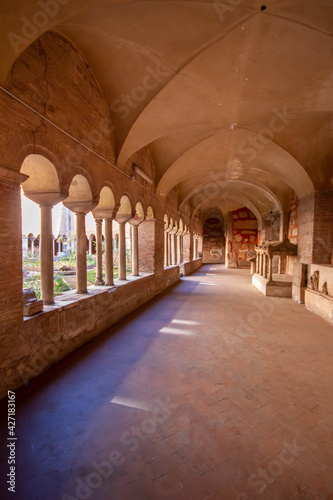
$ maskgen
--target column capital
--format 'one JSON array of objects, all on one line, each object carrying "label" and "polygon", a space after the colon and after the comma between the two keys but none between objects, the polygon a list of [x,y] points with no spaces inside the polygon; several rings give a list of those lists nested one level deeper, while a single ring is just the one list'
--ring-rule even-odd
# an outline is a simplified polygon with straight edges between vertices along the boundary
[{"label": "column capital", "polygon": [[82,214],[86,215],[88,213],[93,210],[93,209],[96,205],[97,204],[91,201],[82,202],[76,201],[72,201],[74,202],[64,202],[63,205],[67,208],[73,212],[77,214]]},{"label": "column capital", "polygon": [[68,193],[57,191],[47,191],[43,192],[37,191],[28,191],[23,189],[25,196],[29,199],[36,203],[41,207],[46,206],[52,207],[68,197]]}]

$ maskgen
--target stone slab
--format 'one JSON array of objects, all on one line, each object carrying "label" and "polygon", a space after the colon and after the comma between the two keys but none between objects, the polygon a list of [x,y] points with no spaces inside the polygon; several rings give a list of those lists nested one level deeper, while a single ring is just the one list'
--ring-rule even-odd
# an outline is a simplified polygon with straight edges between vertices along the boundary
[{"label": "stone slab", "polygon": [[312,290],[306,289],[305,292],[305,304],[306,308],[320,316],[333,325],[333,297],[326,296],[318,292]]},{"label": "stone slab", "polygon": [[266,296],[278,297],[291,298],[292,296],[292,283],[285,281],[278,281],[280,282],[274,281],[269,283],[268,279],[261,276],[255,273],[252,277],[252,284],[262,293]]}]

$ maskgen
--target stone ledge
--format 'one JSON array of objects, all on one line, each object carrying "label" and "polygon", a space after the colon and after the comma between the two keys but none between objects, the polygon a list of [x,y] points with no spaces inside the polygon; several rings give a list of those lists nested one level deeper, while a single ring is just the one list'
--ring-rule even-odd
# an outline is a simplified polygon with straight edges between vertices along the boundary
[{"label": "stone ledge", "polygon": [[52,305],[44,305],[43,310],[31,316],[24,316],[24,321],[28,321],[54,310],[62,311],[63,310],[67,310],[75,306],[78,302],[89,299],[93,296],[105,293],[111,293],[117,290],[117,288],[125,286],[137,281],[142,280],[154,275],[151,273],[141,273],[141,276],[132,276],[128,275],[126,280],[115,280],[114,286],[97,286],[93,285],[88,288],[88,294],[77,294],[75,290],[65,292],[55,298],[55,303]]},{"label": "stone ledge", "polygon": [[307,289],[305,291],[305,307],[312,312],[318,315],[333,325],[333,297],[325,295],[319,292]]}]

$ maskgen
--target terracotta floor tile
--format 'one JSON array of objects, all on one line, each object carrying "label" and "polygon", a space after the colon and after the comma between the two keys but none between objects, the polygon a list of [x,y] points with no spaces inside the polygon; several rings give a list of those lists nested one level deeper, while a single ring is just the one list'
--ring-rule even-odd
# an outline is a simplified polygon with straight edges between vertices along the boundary
[{"label": "terracotta floor tile", "polygon": [[[77,481],[87,482],[98,465],[108,462],[117,455],[121,460],[91,493],[90,500],[263,500],[331,500],[333,496],[331,474],[333,466],[332,327],[300,305],[288,300],[266,298],[253,288],[248,270],[226,270],[221,266],[204,266],[199,273],[183,278],[180,283],[78,350],[17,392],[18,451],[17,500],[61,500],[65,492],[74,498]],[[263,304],[274,303],[274,312],[258,327],[240,336],[239,324],[248,320],[258,301]],[[177,326],[191,331],[193,335],[163,334],[163,328]],[[7,463],[3,456],[0,460],[0,471],[6,473]],[[198,285],[203,279],[218,284],[213,287]],[[6,420],[2,420],[1,437],[6,436]],[[190,326],[183,322],[189,320],[198,324]]]}]

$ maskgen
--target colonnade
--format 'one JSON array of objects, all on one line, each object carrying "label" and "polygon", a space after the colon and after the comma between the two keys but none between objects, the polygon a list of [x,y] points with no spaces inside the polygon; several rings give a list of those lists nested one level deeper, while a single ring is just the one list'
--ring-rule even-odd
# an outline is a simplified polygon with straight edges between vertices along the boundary
[{"label": "colonnade", "polygon": [[[96,204],[71,201],[69,196],[63,204],[75,214],[76,222],[76,290],[78,294],[87,294],[87,265],[86,254],[87,250],[86,215],[92,210],[96,226],[96,280],[94,284],[98,286],[114,286],[113,253],[113,220],[117,220],[119,227],[119,252],[118,263],[120,280],[126,280],[126,247],[125,224],[136,216],[136,212],[133,216],[131,209],[125,218],[121,213],[118,220],[117,209],[115,205],[110,209],[93,208]],[[52,209],[55,203],[49,203],[40,204],[41,230],[39,239],[40,243],[39,253],[40,263],[41,297],[45,305],[54,305],[54,259],[55,239],[52,233]],[[134,277],[139,275],[138,227],[143,218],[141,213],[141,217],[137,217],[132,225],[132,268]],[[102,231],[103,221],[105,225],[105,281],[103,277],[103,253],[102,249],[103,241]],[[38,203],[40,195],[28,196],[29,198]]]},{"label": "colonnade", "polygon": [[181,264],[185,261],[194,260],[198,258],[199,254],[199,243],[202,242],[202,237],[196,234],[191,233],[185,224],[183,227],[182,221],[174,223],[171,218],[169,223],[166,215],[164,221],[165,225],[164,232],[164,263],[165,267],[173,265]]},{"label": "colonnade", "polygon": [[[65,207],[75,214],[76,222],[76,286],[78,294],[87,294],[87,254],[86,216],[90,211],[95,219],[96,251],[96,286],[114,286],[112,225],[114,220],[119,224],[118,245],[118,280],[126,280],[126,241],[125,226],[127,222],[131,227],[131,241],[132,275],[139,276],[140,270],[140,252],[142,252],[142,272],[154,272],[156,255],[153,245],[158,249],[161,234],[156,228],[160,222],[155,219],[152,208],[148,207],[145,213],[140,201],[133,208],[129,199],[126,195],[122,196],[117,204],[111,188],[104,185],[97,200],[93,198],[90,186],[86,178],[78,173],[72,180],[69,190],[65,194],[61,191],[56,171],[50,161],[47,165],[48,178],[52,184],[59,186],[49,191],[35,189],[39,181],[34,176],[34,172],[29,172],[29,165],[23,169],[29,176],[29,181],[25,181],[23,186],[25,195],[40,206],[41,222],[40,247],[41,277],[41,297],[45,305],[52,305],[54,301],[54,238],[52,234],[52,208],[61,201]],[[191,232],[182,219],[174,222],[172,218],[169,220],[164,219],[164,266],[181,264],[185,261],[190,261],[198,258],[202,241],[202,237]],[[102,253],[103,239],[103,223],[105,227],[105,279],[103,275],[103,257]],[[90,253],[92,253],[92,241],[90,241]],[[141,235],[140,224],[145,221],[143,225]],[[146,225],[150,220],[154,226]]]},{"label": "colonnade", "polygon": [[263,277],[269,279],[267,280],[272,281],[273,269],[273,255],[269,254],[264,251],[257,250],[256,259],[256,273]]}]

